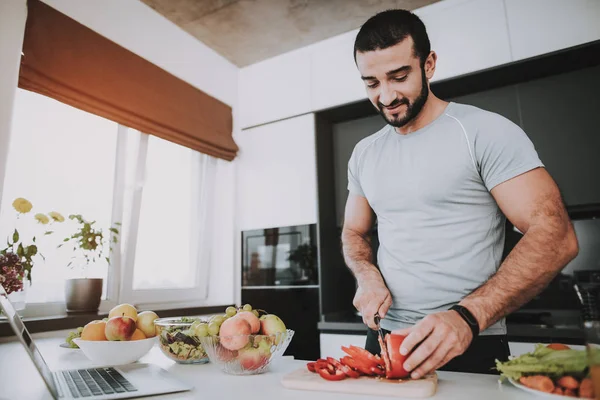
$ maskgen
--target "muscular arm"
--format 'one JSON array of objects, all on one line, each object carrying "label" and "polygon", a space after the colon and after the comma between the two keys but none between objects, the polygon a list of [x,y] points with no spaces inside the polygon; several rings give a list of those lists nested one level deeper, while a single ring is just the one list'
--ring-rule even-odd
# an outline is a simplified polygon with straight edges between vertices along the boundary
[{"label": "muscular arm", "polygon": [[373,224],[373,218],[371,209],[366,198],[356,195],[350,194],[348,198],[345,210],[345,215],[342,233],[342,241],[344,260],[359,282],[364,279],[375,274],[380,275],[377,269],[373,264],[373,258],[369,235]]},{"label": "muscular arm", "polygon": [[502,264],[496,274],[480,287],[460,302],[472,312],[479,322],[482,331],[500,319],[523,305],[544,289],[563,267],[577,255],[578,245],[576,237],[556,184],[544,168],[538,168],[501,184],[492,189],[491,193],[505,215],[524,235]]},{"label": "muscular arm", "polygon": [[361,312],[364,321],[370,328],[375,328],[373,317],[375,313],[379,312],[380,316],[384,317],[391,304],[391,296],[378,269],[373,263],[373,255],[369,236],[373,223],[373,213],[367,200],[361,196],[350,194],[347,201],[345,212],[345,219],[342,234],[342,241],[344,260],[357,280],[358,286],[357,292],[353,302],[354,306]]}]

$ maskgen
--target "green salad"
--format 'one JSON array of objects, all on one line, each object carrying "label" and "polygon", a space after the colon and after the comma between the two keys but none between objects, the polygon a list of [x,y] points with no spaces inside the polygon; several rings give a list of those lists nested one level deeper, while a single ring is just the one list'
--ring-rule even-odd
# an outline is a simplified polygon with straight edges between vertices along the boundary
[{"label": "green salad", "polygon": [[183,317],[177,320],[171,321],[168,325],[162,326],[158,324],[160,332],[159,337],[160,346],[164,354],[176,361],[182,363],[193,363],[208,362],[208,357],[200,341],[196,332],[196,326],[204,322],[198,318]]},{"label": "green salad", "polygon": [[533,352],[527,353],[511,359],[505,362],[496,361],[496,368],[501,374],[501,378],[509,378],[518,381],[522,376],[537,375],[544,375],[553,378],[558,378],[565,375],[577,377],[584,377],[587,373],[589,363],[587,354],[585,350],[576,350],[572,349],[560,350],[555,350],[542,344],[537,344]]}]

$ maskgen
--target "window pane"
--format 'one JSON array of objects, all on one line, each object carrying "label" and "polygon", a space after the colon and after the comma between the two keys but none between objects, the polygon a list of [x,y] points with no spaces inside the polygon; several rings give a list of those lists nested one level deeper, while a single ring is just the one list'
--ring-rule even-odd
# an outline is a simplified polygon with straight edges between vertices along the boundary
[{"label": "window pane", "polygon": [[193,222],[192,197],[193,193],[192,182],[193,150],[150,136],[148,144],[145,181],[143,191],[134,266],[133,289],[157,289],[190,288],[195,286],[195,270],[193,266],[190,234]]},{"label": "window pane", "polygon": [[[0,216],[0,242],[2,249],[6,238],[17,227],[26,244],[30,243],[31,237],[35,235],[39,249],[46,258],[45,262],[38,257],[32,271],[32,285],[27,297],[28,302],[64,301],[64,279],[75,276],[78,271],[66,268],[73,254],[73,247],[56,249],[57,244],[73,230],[74,226],[69,220],[62,224],[42,225],[33,220],[34,214],[57,211],[67,218],[69,214],[81,214],[86,220],[95,220],[98,227],[108,229],[111,219],[117,132],[116,123],[71,107],[41,95],[18,89],[15,103],[10,146]],[[17,219],[11,202],[18,197],[24,197],[33,203],[33,211]],[[101,262],[88,269],[88,277],[107,277],[107,262]],[[44,231],[55,231],[52,235],[44,236]]]}]

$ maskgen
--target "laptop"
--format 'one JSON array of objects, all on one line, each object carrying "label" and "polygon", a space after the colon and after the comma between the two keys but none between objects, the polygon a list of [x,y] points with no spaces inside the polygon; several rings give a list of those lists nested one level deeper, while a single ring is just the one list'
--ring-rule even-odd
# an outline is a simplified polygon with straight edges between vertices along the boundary
[{"label": "laptop", "polygon": [[22,320],[9,300],[4,289],[0,284],[0,311],[3,311],[16,335],[29,355],[46,384],[54,399],[122,399],[187,391],[193,388],[173,378],[171,374],[162,368],[149,364],[134,363],[120,366],[111,366],[69,370],[51,371],[33,341]]}]

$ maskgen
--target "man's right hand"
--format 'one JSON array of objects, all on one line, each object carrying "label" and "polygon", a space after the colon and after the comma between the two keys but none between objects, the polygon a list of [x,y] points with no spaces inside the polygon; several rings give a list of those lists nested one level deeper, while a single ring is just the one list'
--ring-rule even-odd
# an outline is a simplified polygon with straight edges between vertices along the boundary
[{"label": "man's right hand", "polygon": [[361,279],[353,301],[353,304],[361,314],[364,322],[370,329],[378,329],[373,319],[376,312],[383,319],[392,303],[392,297],[380,275]]}]

